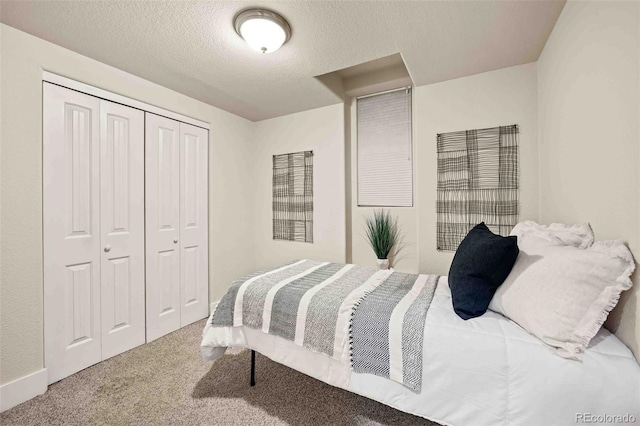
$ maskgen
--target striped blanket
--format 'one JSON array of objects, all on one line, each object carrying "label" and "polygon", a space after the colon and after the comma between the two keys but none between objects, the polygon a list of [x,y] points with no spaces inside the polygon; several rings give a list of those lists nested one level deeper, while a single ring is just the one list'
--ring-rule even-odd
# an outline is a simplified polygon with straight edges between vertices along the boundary
[{"label": "striped blanket", "polygon": [[439,277],[434,275],[415,275],[389,271],[379,271],[358,266],[306,260],[300,260],[269,271],[260,272],[234,283],[218,304],[211,321],[212,327],[250,327],[288,340],[314,351],[323,353],[350,366],[355,372],[375,374],[398,382],[416,391],[420,391],[422,372],[422,351],[425,319]]}]

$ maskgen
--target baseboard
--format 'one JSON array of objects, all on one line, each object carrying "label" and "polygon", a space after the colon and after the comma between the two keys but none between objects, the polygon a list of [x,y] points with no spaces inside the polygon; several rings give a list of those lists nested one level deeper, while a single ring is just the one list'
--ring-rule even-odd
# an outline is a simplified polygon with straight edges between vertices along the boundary
[{"label": "baseboard", "polygon": [[46,392],[48,384],[48,378],[47,369],[45,368],[0,386],[0,412],[3,412],[11,408]]},{"label": "baseboard", "polygon": [[212,302],[210,305],[210,314],[214,312],[218,305],[220,301],[218,300],[219,301]]}]

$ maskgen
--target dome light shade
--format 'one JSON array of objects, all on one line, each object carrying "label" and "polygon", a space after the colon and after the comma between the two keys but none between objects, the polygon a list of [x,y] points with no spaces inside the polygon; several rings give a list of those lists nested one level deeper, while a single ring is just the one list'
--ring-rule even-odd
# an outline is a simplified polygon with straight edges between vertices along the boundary
[{"label": "dome light shade", "polygon": [[290,38],[291,32],[290,26],[284,18],[274,12],[263,9],[250,9],[242,12],[235,17],[234,22],[234,26],[236,31],[247,43],[252,48],[263,53],[270,53],[278,49]]}]

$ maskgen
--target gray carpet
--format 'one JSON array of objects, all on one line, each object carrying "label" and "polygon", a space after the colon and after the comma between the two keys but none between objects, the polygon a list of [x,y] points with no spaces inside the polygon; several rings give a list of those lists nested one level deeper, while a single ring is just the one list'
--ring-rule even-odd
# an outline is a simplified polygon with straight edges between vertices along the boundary
[{"label": "gray carpet", "polygon": [[1,414],[0,424],[5,425],[289,425],[437,425],[420,418],[403,413],[371,400],[325,384],[257,354],[256,367],[256,387],[249,387],[250,351],[231,348],[224,357],[213,363],[202,363],[199,357],[199,345],[204,324],[203,320],[148,344],[139,347],[84,370],[50,386],[46,393]]}]

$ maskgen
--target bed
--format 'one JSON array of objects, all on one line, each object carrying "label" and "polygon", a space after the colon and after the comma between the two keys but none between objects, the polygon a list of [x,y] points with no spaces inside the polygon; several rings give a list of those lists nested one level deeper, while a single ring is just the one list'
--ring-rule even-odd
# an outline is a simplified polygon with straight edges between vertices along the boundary
[{"label": "bed", "polygon": [[[554,354],[536,338],[505,317],[492,311],[470,321],[464,321],[454,312],[447,277],[416,275],[416,282],[435,280],[419,341],[422,349],[420,374],[421,386],[415,387],[374,374],[357,372],[349,362],[350,316],[353,312],[343,309],[344,322],[339,320],[336,329],[343,327],[347,336],[336,336],[336,347],[343,345],[342,354],[331,356],[292,336],[269,333],[269,325],[261,324],[220,322],[221,304],[214,310],[203,332],[201,355],[204,360],[211,361],[223,356],[227,347],[244,347],[324,382],[372,399],[402,411],[446,425],[554,425],[583,423],[640,422],[640,367],[629,349],[606,329],[601,329],[584,352],[580,361],[565,359]],[[257,315],[263,318],[278,314],[278,304],[274,302],[274,295],[293,280],[287,279],[270,284],[269,307]],[[291,264],[268,271],[263,271],[238,282],[227,299],[237,298],[238,288],[280,268],[289,268]],[[372,291],[365,288],[363,293],[355,295],[355,307]],[[389,276],[372,271],[372,276],[379,276],[374,287]],[[335,265],[336,270],[348,269],[350,265]],[[245,301],[244,310],[256,309]],[[298,318],[296,333],[300,333],[300,322]]]}]

